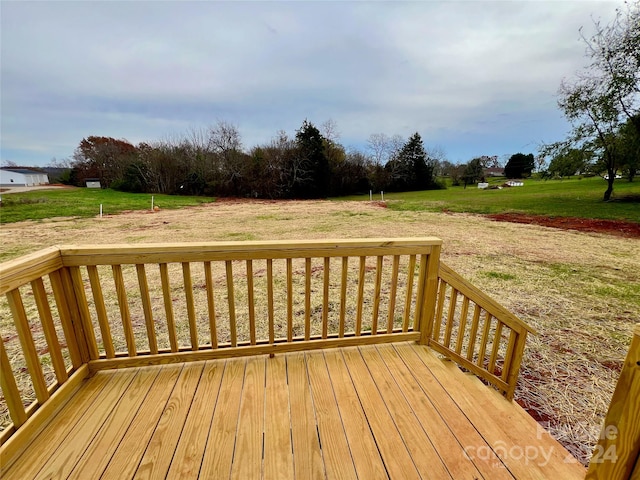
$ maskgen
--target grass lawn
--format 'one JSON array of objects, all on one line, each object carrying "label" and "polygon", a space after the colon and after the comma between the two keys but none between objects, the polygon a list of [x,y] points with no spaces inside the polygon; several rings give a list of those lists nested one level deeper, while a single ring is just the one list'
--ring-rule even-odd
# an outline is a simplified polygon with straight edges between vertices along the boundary
[{"label": "grass lawn", "polygon": [[[607,183],[597,176],[592,178],[542,181],[533,179],[525,180],[523,187],[504,188],[500,190],[481,190],[474,186],[462,187],[449,187],[445,190],[440,190],[394,193],[385,193],[384,198],[388,203],[388,208],[399,211],[430,211],[437,212],[446,211],[488,214],[510,212],[516,212],[552,216],[626,220],[640,223],[640,181],[630,182],[624,179],[617,180],[614,185],[613,201],[606,202],[602,200]],[[369,200],[369,196],[344,197],[349,200]],[[492,184],[502,184],[504,180],[492,180]],[[374,195],[374,200],[380,200],[380,192]],[[635,201],[626,200],[631,196],[635,196]]]},{"label": "grass lawn", "polygon": [[[66,189],[37,190],[21,193],[2,194],[2,208],[0,208],[0,223],[4,224],[28,220],[38,220],[57,217],[90,217],[99,215],[101,203],[103,207],[103,214],[108,215],[130,210],[151,210],[151,194],[138,194],[122,192],[109,189],[65,188]],[[214,198],[206,197],[177,196],[154,194],[154,204],[162,209],[172,209],[212,202]]]}]

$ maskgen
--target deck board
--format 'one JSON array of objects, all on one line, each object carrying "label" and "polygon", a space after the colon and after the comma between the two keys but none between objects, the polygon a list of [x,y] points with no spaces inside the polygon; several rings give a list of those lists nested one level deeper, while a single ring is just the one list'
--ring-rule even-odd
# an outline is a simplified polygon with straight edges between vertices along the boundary
[{"label": "deck board", "polygon": [[215,408],[219,393],[224,369],[224,362],[207,362],[203,369],[202,378],[199,384],[193,400],[193,407],[189,412],[178,447],[171,462],[171,466],[167,475],[167,479],[194,479],[198,478]]},{"label": "deck board", "polygon": [[136,413],[143,403],[151,387],[158,376],[160,369],[154,368],[152,369],[141,369],[137,374],[114,410],[87,448],[84,454],[71,472],[70,477],[79,478],[97,478],[104,470],[130,425]]},{"label": "deck board", "polygon": [[[489,479],[584,478],[585,470],[579,465],[565,462],[567,452],[534,422],[517,404],[504,400],[500,395],[449,362],[442,361],[428,348],[409,342],[283,354],[270,358],[264,355],[170,365],[102,371],[88,379],[5,474],[2,479],[25,478],[308,478],[420,478]],[[529,445],[550,456],[531,459],[513,452],[524,452]]]},{"label": "deck board", "polygon": [[374,479],[388,478],[384,465],[360,402],[350,376],[349,371],[339,350],[331,349],[324,353],[334,392],[349,445],[355,469],[359,478]]}]

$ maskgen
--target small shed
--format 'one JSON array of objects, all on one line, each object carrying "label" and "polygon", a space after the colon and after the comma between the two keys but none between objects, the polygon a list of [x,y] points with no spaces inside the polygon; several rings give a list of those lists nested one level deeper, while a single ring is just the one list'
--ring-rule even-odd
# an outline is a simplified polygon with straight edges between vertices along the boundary
[{"label": "small shed", "polygon": [[4,167],[0,169],[0,187],[23,187],[43,185],[49,184],[48,175],[44,172],[35,169],[20,167],[16,167],[10,168]]}]

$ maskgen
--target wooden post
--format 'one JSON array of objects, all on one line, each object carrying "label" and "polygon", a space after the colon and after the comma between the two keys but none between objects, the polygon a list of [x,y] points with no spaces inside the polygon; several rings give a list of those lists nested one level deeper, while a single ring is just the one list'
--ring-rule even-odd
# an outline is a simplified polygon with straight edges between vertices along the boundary
[{"label": "wooden post", "polygon": [[426,276],[423,294],[424,298],[422,305],[421,321],[419,326],[421,334],[420,341],[421,344],[429,344],[432,332],[436,306],[438,285],[440,258],[440,253],[441,249],[440,245],[435,245],[431,247],[431,252],[428,257],[426,269]]},{"label": "wooden post", "polygon": [[636,324],[630,348],[625,361],[605,419],[600,438],[592,456],[586,479],[626,480],[637,477],[640,470],[638,463],[640,452],[640,324]]}]

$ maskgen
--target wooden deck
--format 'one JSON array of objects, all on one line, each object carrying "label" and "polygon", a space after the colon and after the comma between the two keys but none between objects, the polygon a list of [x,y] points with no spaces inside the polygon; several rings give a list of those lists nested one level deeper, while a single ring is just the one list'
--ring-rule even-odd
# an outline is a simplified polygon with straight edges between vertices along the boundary
[{"label": "wooden deck", "polygon": [[264,355],[166,365],[99,371],[85,382],[5,474],[2,479],[49,478],[109,479],[140,478],[297,478],[302,479],[321,478],[548,479],[584,478],[586,471],[522,409],[453,364],[439,359],[428,347],[408,342],[279,354],[271,358]]}]

